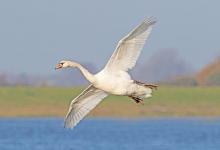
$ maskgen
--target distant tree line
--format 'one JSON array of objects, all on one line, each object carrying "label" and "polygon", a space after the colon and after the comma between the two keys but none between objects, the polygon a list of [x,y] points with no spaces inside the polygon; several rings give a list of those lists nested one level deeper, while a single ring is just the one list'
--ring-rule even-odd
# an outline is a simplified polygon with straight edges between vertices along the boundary
[{"label": "distant tree line", "polygon": [[[186,62],[181,58],[176,50],[172,49],[165,49],[160,51],[159,51],[152,56],[148,59],[142,64],[138,64],[135,68],[131,73],[134,78],[140,80],[144,82],[150,83],[150,82],[168,85],[189,86],[220,85],[220,58],[208,65],[198,72],[195,71],[191,65]],[[80,86],[88,84],[88,83],[81,74],[78,70],[69,68],[64,71],[57,71],[57,73],[52,75],[43,76],[35,75],[31,75],[24,73],[15,75],[15,74],[0,73],[0,86],[15,86],[19,85],[24,86]],[[99,70],[91,63],[84,63],[84,66],[89,70],[94,72],[91,73],[95,73]]]}]

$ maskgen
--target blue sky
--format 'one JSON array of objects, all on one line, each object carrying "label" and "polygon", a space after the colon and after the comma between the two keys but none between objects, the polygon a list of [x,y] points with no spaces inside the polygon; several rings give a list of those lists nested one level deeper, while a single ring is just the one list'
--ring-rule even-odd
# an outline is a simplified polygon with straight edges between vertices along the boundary
[{"label": "blue sky", "polygon": [[184,60],[196,69],[199,69],[208,63],[213,61],[216,57],[220,55],[220,18],[220,1],[216,0],[209,1],[207,0],[186,0],[182,1],[170,0],[156,0],[122,1],[114,0],[109,1],[101,0],[95,0],[91,1],[81,0],[40,0],[36,1],[32,0],[11,0],[7,1],[0,1],[0,63],[0,72],[40,74],[55,74],[54,67],[59,60],[65,59],[76,60],[80,62],[91,62],[101,69],[111,55],[118,41],[147,16],[154,16],[158,21],[152,32],[150,37],[145,46],[139,62],[143,62],[154,54],[162,49],[176,49]]}]

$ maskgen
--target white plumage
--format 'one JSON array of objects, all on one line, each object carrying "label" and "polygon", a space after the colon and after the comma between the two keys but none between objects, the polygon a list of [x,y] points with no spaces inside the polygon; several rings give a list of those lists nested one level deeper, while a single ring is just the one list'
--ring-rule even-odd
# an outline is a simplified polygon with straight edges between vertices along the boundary
[{"label": "white plumage", "polygon": [[77,67],[91,84],[91,85],[78,96],[71,102],[70,107],[65,119],[65,127],[72,128],[84,117],[98,104],[109,94],[128,96],[134,100],[138,103],[142,103],[144,98],[151,97],[152,89],[156,88],[156,85],[146,84],[133,80],[127,71],[135,66],[137,60],[143,47],[145,42],[149,35],[152,29],[152,26],[157,22],[151,18],[146,18],[142,23],[126,36],[120,40],[113,54],[106,65],[103,70],[94,75],[92,74],[80,64],[72,61],[61,61],[56,67],[56,69],[64,68],[69,67]]},{"label": "white plumage", "polygon": [[150,33],[152,29],[152,25],[157,22],[154,20],[146,18],[139,26],[138,26],[131,32],[121,40],[119,42],[116,49],[110,59],[106,66],[106,68],[110,69],[127,71],[128,69],[132,69],[135,65],[138,58],[147,38]]},{"label": "white plumage", "polygon": [[84,116],[88,113],[104,98],[108,95],[107,93],[94,87],[95,86],[91,85],[85,90],[71,102],[70,107],[65,120],[65,127],[66,127],[70,128],[75,126]]}]

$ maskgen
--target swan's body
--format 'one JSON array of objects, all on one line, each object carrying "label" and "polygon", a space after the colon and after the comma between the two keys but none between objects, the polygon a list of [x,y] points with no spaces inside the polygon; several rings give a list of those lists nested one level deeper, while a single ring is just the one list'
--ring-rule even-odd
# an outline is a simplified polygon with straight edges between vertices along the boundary
[{"label": "swan's body", "polygon": [[[128,89],[126,88],[131,85],[132,81],[128,73],[122,71],[120,72],[112,73],[108,71],[104,70],[95,75],[96,79],[97,79],[95,83],[94,84],[95,87],[101,89],[106,92],[111,93],[109,94],[122,95],[126,95]],[[103,84],[104,83],[106,84]]]},{"label": "swan's body", "polygon": [[133,80],[127,71],[135,66],[137,60],[146,40],[152,29],[153,24],[155,24],[155,21],[149,18],[148,18],[143,22],[130,33],[121,40],[119,42],[117,47],[104,69],[96,74],[92,74],[80,64],[75,62],[69,61],[62,61],[57,65],[56,69],[70,67],[75,67],[79,69],[84,76],[91,84],[91,85],[72,101],[69,110],[65,119],[65,127],[72,128],[87,114],[103,99],[110,94],[128,96],[130,97],[138,103],[142,102],[144,97],[145,98],[151,97],[152,89],[157,87],[153,85],[149,85]]}]

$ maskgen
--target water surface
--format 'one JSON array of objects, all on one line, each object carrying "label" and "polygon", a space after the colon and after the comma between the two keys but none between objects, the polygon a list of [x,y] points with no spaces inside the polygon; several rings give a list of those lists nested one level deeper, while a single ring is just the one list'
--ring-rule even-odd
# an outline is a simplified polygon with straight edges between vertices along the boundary
[{"label": "water surface", "polygon": [[59,118],[14,118],[10,119],[0,119],[0,150],[141,150],[147,150],[145,149],[154,150],[220,150],[220,119],[211,120],[194,118],[176,119],[172,119],[168,118],[164,119],[129,120],[111,119],[88,119],[84,120],[73,130],[68,130],[63,128],[63,120]]}]

